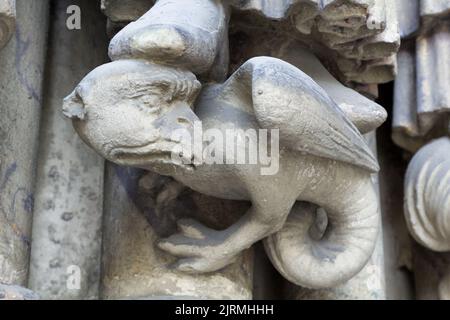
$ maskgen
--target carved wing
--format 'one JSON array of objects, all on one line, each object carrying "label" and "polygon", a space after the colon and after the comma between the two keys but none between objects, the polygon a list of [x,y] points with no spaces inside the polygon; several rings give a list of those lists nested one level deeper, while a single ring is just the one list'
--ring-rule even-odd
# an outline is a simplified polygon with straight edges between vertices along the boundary
[{"label": "carved wing", "polygon": [[316,156],[344,162],[357,166],[372,172],[377,172],[379,168],[377,161],[360,133],[323,89],[308,76],[297,68],[281,60],[267,57],[257,57],[246,62],[225,84],[233,87],[234,94],[240,94],[247,95],[251,100],[257,120],[261,127],[267,129],[279,129],[280,135],[280,145],[294,150]]}]

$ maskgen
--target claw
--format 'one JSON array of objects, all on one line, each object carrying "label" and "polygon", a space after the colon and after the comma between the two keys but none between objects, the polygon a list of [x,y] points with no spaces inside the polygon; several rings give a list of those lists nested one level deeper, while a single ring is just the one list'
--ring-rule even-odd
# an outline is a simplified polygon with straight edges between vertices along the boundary
[{"label": "claw", "polygon": [[204,259],[192,258],[188,258],[190,259],[184,259],[177,262],[174,266],[177,270],[186,273],[199,273],[210,272],[215,271],[208,267],[207,262],[205,265]]},{"label": "claw", "polygon": [[195,239],[205,239],[206,237],[207,232],[207,228],[196,221],[192,219],[182,219],[177,222],[177,225],[181,233],[187,237],[188,237]]},{"label": "claw", "polygon": [[192,258],[182,259],[173,265],[177,270],[182,272],[191,274],[196,273],[205,273],[214,272],[221,269],[234,262],[237,258],[237,256],[231,258],[227,257],[223,257],[219,259],[212,259],[207,257],[197,258]]},{"label": "claw", "polygon": [[192,239],[180,234],[176,234],[166,239],[162,240],[158,243],[158,247],[163,250],[175,256],[183,257],[187,257],[198,256],[200,251],[201,251],[201,247],[200,247],[194,243],[195,239]]},{"label": "claw", "polygon": [[158,243],[158,247],[174,256],[181,258],[173,267],[177,270],[188,273],[201,273],[212,272],[221,269],[234,261],[238,252],[232,252],[232,250],[225,250],[225,237],[218,231],[210,229],[194,220],[190,219],[182,219],[177,222],[180,232],[167,238],[162,240]]}]

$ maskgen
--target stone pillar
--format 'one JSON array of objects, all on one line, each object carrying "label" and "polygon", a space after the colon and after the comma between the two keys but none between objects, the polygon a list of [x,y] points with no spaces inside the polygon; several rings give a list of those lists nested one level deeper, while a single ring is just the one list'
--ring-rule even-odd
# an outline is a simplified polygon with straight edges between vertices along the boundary
[{"label": "stone pillar", "polygon": [[0,3],[0,50],[7,44],[14,32],[15,27],[16,13],[16,7],[15,0],[1,0]]},{"label": "stone pillar", "polygon": [[162,237],[166,237],[176,231],[175,221],[184,217],[194,217],[211,227],[224,228],[248,208],[247,203],[238,203],[209,198],[187,190],[172,179],[108,163],[106,172],[105,187],[105,210],[101,298],[106,299],[252,299],[253,262],[251,249],[246,252],[233,264],[221,271],[210,274],[201,274],[191,275],[171,269],[170,265],[176,261],[174,257],[157,248],[156,243]]},{"label": "stone pillar", "polygon": [[[72,91],[78,80],[96,66],[107,61],[107,42],[105,32],[105,19],[94,0],[63,1],[57,1],[54,8],[55,18],[52,22],[51,45],[47,67],[47,86],[45,94],[41,128],[39,157],[35,201],[29,286],[44,299],[93,299],[98,297],[100,270],[104,161],[86,146],[77,135],[68,121],[60,114],[64,97]],[[71,5],[78,5],[81,10],[81,30],[70,30],[66,27],[67,9]],[[66,283],[69,275],[76,275],[80,271],[80,288],[75,283],[68,287]]]},{"label": "stone pillar", "polygon": [[34,183],[37,155],[38,133],[42,101],[42,87],[44,83],[44,67],[48,19],[48,0],[34,1],[19,0],[17,4],[17,22],[15,35],[8,44],[0,53],[0,138],[1,142],[0,147],[0,283],[10,285],[27,286],[34,196]]}]

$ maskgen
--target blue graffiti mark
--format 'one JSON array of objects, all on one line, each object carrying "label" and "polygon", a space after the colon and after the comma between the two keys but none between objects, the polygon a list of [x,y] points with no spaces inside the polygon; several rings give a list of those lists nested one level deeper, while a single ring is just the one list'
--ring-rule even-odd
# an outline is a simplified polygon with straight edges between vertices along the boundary
[{"label": "blue graffiti mark", "polygon": [[25,196],[22,200],[23,204],[23,208],[26,212],[30,214],[33,212],[34,202],[34,198],[32,194],[27,192],[25,188],[18,188],[14,194],[12,202],[10,211],[15,214],[16,210],[17,195],[20,193],[24,193],[26,195]]},{"label": "blue graffiti mark", "polygon": [[[0,213],[2,213],[8,226],[19,238],[26,246],[30,247],[31,243],[31,239],[21,231],[19,227],[14,223],[15,215],[15,206],[16,198],[19,192],[25,192],[26,196],[23,201],[24,210],[28,213],[32,213],[34,200],[32,194],[26,192],[25,188],[18,188],[15,193],[9,210],[9,214],[4,210],[0,210]],[[0,180],[0,193],[5,189],[7,184],[11,177],[17,170],[17,163],[15,162],[6,168],[4,176]]]},{"label": "blue graffiti mark", "polygon": [[20,237],[21,241],[24,242],[27,247],[30,247],[31,245],[31,241],[30,237],[27,236],[23,234],[21,234]]},{"label": "blue graffiti mark", "polygon": [[28,81],[27,77],[23,71],[22,63],[30,45],[30,39],[23,40],[21,34],[20,26],[16,26],[16,31],[15,35],[16,41],[16,45],[15,64],[17,73],[19,77],[19,80],[26,89],[29,95],[35,100],[40,102],[40,96],[35,89]]},{"label": "blue graffiti mark", "polygon": [[33,213],[34,205],[34,197],[32,193],[29,193],[23,201],[23,207],[24,209],[27,213],[31,214]]}]

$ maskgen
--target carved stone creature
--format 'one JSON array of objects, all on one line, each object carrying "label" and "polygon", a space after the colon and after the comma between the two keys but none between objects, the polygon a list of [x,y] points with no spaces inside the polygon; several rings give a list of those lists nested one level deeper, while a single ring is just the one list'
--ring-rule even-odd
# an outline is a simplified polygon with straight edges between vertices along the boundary
[{"label": "carved stone creature", "polygon": [[[259,240],[264,239],[266,250],[277,269],[289,280],[299,285],[312,288],[332,287],[351,278],[361,270],[371,255],[376,241],[379,219],[377,195],[371,179],[371,174],[378,171],[378,164],[358,130],[325,91],[307,75],[292,65],[275,58],[257,57],[245,62],[225,83],[206,86],[195,103],[201,85],[193,74],[186,70],[141,60],[119,60],[99,67],[86,76],[64,103],[64,114],[73,119],[74,127],[83,140],[102,156],[117,164],[138,167],[164,175],[169,175],[197,192],[223,199],[251,201],[252,207],[238,222],[224,230],[212,230],[192,220],[179,221],[180,233],[160,242],[158,247],[180,258],[176,268],[186,272],[212,272],[230,264],[239,253]],[[201,121],[203,129],[216,129],[225,134],[226,129],[279,129],[279,171],[273,175],[261,175],[260,170],[264,165],[260,160],[256,165],[228,164],[185,163],[173,161],[172,151],[177,147],[185,148],[183,143],[173,138],[173,132],[181,128],[192,134],[195,121]],[[317,217],[295,210],[297,201],[306,201],[318,205]],[[249,138],[246,151],[258,146],[258,140]],[[315,233],[317,221],[328,224]],[[236,130],[236,139],[248,139]],[[183,150],[182,155],[190,154],[187,150]],[[226,156],[226,149],[221,156]]]}]

